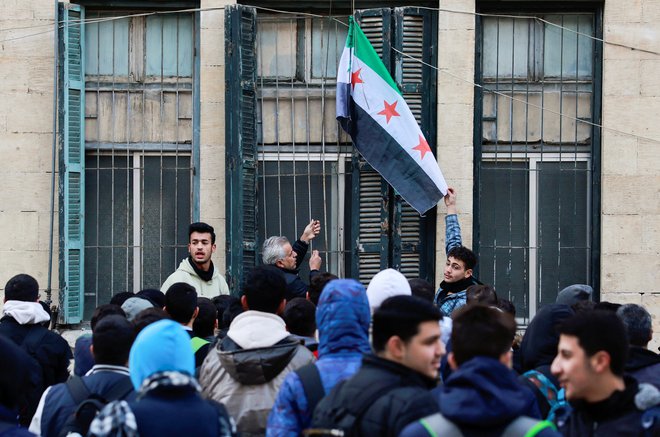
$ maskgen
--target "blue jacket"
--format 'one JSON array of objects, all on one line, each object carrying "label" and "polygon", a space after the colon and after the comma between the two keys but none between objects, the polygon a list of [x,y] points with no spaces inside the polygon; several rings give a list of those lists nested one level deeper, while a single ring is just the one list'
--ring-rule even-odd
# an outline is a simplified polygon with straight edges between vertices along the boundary
[{"label": "blue jacket", "polygon": [[[370,321],[370,311],[365,289],[359,282],[351,279],[332,280],[323,290],[316,313],[316,320],[319,333],[319,359],[315,364],[318,368],[325,393],[329,393],[335,385],[353,375],[360,367],[362,354],[370,352],[368,332]],[[308,406],[301,381],[297,373],[291,372],[285,379],[268,419],[267,428],[267,436],[297,436],[311,424],[312,414]]]},{"label": "blue jacket", "polygon": [[[45,399],[43,410],[41,414],[41,436],[46,437],[57,437],[68,419],[74,412],[78,406],[75,402],[65,382],[51,387],[48,392]],[[90,392],[102,396],[109,392],[120,380],[129,378],[128,369],[114,366],[110,366],[96,365],[89,375],[82,377],[82,381]],[[134,399],[136,393],[132,392],[124,399],[130,400]]]},{"label": "blue jacket", "polygon": [[[465,436],[498,436],[516,417],[527,416],[536,419],[541,418],[534,394],[530,390],[519,383],[514,372],[496,360],[488,357],[476,357],[464,363],[452,373],[444,385],[436,388],[432,392],[438,403],[443,416],[458,426]],[[405,428],[399,436],[406,437],[428,436],[430,434],[418,420]],[[559,436],[553,429],[547,429],[536,435],[543,436]]]},{"label": "blue jacket", "polygon": [[[434,301],[435,305],[440,309],[444,316],[451,316],[453,311],[460,308],[466,304],[466,294],[465,290],[472,285],[478,284],[477,280],[472,276],[457,283],[454,283],[452,288],[459,286],[458,289],[450,290],[446,289],[453,284],[446,284],[443,280],[435,294]],[[450,214],[445,217],[446,232],[445,239],[445,249],[447,254],[452,248],[462,246],[462,240],[459,222],[456,214]],[[452,294],[448,294],[448,291],[452,291]]]}]

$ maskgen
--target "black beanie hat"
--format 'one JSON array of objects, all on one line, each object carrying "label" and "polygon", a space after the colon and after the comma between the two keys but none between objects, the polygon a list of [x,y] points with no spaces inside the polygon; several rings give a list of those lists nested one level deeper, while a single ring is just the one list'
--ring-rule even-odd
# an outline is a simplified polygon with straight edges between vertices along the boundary
[{"label": "black beanie hat", "polygon": [[37,281],[32,276],[25,274],[19,274],[10,279],[5,286],[5,300],[13,300],[31,302],[36,302],[39,296],[39,287]]}]

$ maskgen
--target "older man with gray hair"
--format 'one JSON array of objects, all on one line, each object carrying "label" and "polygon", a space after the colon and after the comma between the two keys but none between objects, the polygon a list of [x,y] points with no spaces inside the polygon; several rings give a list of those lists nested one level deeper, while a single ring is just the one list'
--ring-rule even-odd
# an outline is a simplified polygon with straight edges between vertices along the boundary
[{"label": "older man with gray hair", "polygon": [[650,383],[660,389],[660,355],[652,351],[647,349],[648,344],[652,337],[652,319],[650,314],[644,307],[634,304],[625,304],[618,308],[616,314],[623,322],[626,328],[630,347],[628,357],[625,366],[625,372],[630,374],[641,383]]},{"label": "older man with gray hair", "polygon": [[[299,269],[308,250],[310,241],[320,233],[321,226],[320,221],[312,219],[306,227],[299,239],[295,241],[292,246],[287,237],[281,236],[271,236],[263,242],[262,255],[263,263],[267,265],[272,265],[278,268],[283,273],[286,283],[286,290],[285,299],[289,301],[294,298],[299,297],[306,297],[309,287],[299,276]],[[318,250],[313,250],[309,261],[310,275],[310,281],[319,271],[322,261],[320,256]]]}]

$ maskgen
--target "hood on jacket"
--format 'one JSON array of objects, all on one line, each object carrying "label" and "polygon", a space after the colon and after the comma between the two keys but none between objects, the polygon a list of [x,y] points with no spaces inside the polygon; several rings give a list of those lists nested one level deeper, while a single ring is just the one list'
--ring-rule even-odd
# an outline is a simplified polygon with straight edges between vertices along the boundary
[{"label": "hood on jacket", "polygon": [[552,304],[542,307],[530,323],[525,333],[521,344],[522,364],[522,368],[524,372],[543,366],[550,366],[557,353],[557,346],[559,342],[559,334],[557,330],[558,326],[561,322],[574,314],[573,310],[569,306],[558,304]]},{"label": "hood on jacket", "polygon": [[240,348],[228,334],[219,346],[219,360],[221,365],[233,379],[244,385],[257,385],[268,383],[283,371],[296,353],[297,348],[302,346],[300,341],[288,337],[275,344],[270,346],[247,349]]},{"label": "hood on jacket", "polygon": [[576,303],[582,301],[588,301],[592,300],[593,290],[591,286],[583,284],[573,284],[561,290],[558,294],[555,303],[560,304],[571,306]]},{"label": "hood on jacket", "polygon": [[401,295],[412,295],[410,286],[405,276],[395,269],[389,268],[378,272],[371,280],[367,288],[367,296],[372,313],[381,305],[383,301],[390,297]]},{"label": "hood on jacket", "polygon": [[625,366],[625,371],[632,372],[650,366],[660,364],[660,355],[655,353],[654,352],[644,348],[635,346],[630,346],[627,360]]},{"label": "hood on jacket", "polygon": [[236,316],[230,325],[227,335],[242,349],[249,349],[267,347],[274,345],[290,335],[286,330],[286,326],[284,320],[275,314],[252,310],[248,310]]},{"label": "hood on jacket", "polygon": [[4,304],[3,311],[3,315],[12,317],[17,323],[21,325],[42,323],[50,320],[50,315],[47,313],[39,302],[30,302],[15,300],[7,300]]},{"label": "hood on jacket", "polygon": [[519,383],[514,372],[497,360],[492,358],[479,356],[467,361],[454,371],[443,386],[439,387],[434,391],[439,397],[440,409],[443,415],[455,423],[482,427],[502,425],[522,415],[536,417],[540,416],[534,394],[528,389]]},{"label": "hood on jacket", "polygon": [[189,336],[181,325],[171,320],[160,320],[144,328],[137,336],[130,351],[129,358],[129,367],[131,380],[135,389],[138,391],[145,379],[158,372],[167,371],[177,371],[193,375],[195,371],[195,362]]},{"label": "hood on jacket", "polygon": [[[200,277],[199,276],[195,271],[193,267],[190,262],[189,257],[185,257],[181,262],[178,268],[177,269],[178,271],[182,271],[196,277]],[[214,269],[212,279],[216,278],[216,277],[220,276],[220,274],[217,269]]]},{"label": "hood on jacket", "polygon": [[316,312],[316,321],[319,334],[319,359],[325,355],[345,352],[370,353],[369,336],[370,314],[369,303],[365,289],[361,283],[352,279],[338,279],[330,282],[326,285],[320,297]]}]

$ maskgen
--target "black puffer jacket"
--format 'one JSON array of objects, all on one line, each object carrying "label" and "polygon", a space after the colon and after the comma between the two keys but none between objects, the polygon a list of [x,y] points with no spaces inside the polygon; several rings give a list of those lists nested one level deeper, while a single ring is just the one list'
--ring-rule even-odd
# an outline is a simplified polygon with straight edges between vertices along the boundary
[{"label": "black puffer jacket", "polygon": [[640,383],[649,383],[660,389],[660,355],[641,347],[631,346],[629,352],[625,367],[625,371],[635,378]]},{"label": "black puffer jacket", "polygon": [[557,417],[557,426],[562,435],[566,437],[609,437],[660,436],[660,422],[657,418],[649,423],[649,429],[644,429],[642,417],[645,412],[652,408],[660,408],[660,391],[650,384],[638,384],[634,378],[625,377],[625,389],[621,391],[616,391],[608,398],[598,403],[588,403],[584,401],[578,401],[570,402],[573,408],[571,412]]},{"label": "black puffer jacket", "polygon": [[439,411],[439,407],[429,390],[435,386],[436,382],[409,368],[389,360],[383,359],[373,355],[365,355],[360,370],[352,377],[339,385],[316,406],[311,428],[336,428],[338,424],[326,422],[329,418],[327,412],[339,405],[346,405],[349,410],[357,410],[364,401],[364,394],[374,387],[383,386],[384,394],[377,398],[364,412],[359,422],[357,436],[397,436],[407,424]]}]

